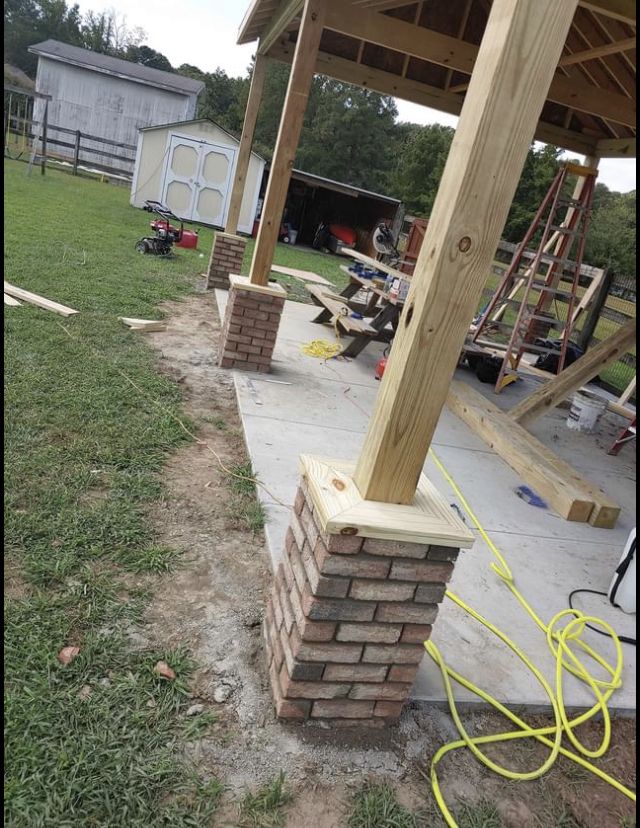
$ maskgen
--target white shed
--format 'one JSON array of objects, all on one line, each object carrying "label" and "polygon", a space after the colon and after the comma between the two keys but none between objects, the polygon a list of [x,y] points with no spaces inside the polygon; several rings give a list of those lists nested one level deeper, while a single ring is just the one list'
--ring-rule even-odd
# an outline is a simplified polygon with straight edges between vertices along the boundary
[{"label": "white shed", "polygon": [[[215,123],[205,118],[140,129],[130,202],[133,206],[142,207],[147,199],[162,202],[181,218],[221,228],[225,227],[233,181],[239,141]],[[244,191],[238,231],[251,235],[257,210],[265,162],[260,156],[252,152]]]}]

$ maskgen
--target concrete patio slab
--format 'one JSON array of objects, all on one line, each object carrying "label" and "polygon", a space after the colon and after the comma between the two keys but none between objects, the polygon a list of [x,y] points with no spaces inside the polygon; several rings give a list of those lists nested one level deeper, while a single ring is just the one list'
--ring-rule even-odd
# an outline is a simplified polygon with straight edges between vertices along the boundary
[{"label": "concrete patio slab", "polygon": [[[587,524],[569,523],[548,509],[534,508],[515,493],[522,481],[514,471],[445,408],[432,446],[497,546],[507,558],[521,592],[544,621],[568,607],[568,594],[579,587],[606,591],[631,528],[635,526],[635,450],[626,448],[617,458],[605,453],[623,421],[615,415],[606,415],[596,435],[579,434],[566,428],[566,411],[557,410],[534,423],[530,431],[622,505],[622,515],[614,530],[595,529]],[[318,310],[313,306],[286,302],[271,372],[267,377],[235,371],[234,376],[247,445],[254,469],[265,488],[258,493],[268,513],[266,535],[274,566],[280,557],[290,512],[283,504],[292,504],[299,476],[298,455],[305,453],[354,459],[358,456],[379,385],[373,373],[385,346],[374,342],[355,360],[326,362],[304,355],[302,346],[314,339],[334,340],[333,329],[310,323]],[[531,672],[494,636],[450,600],[445,600],[432,636],[450,665],[503,702],[534,710],[549,710],[548,696]],[[490,567],[494,556],[479,536],[473,548],[462,553],[450,588],[509,635],[543,672],[553,687],[555,666],[543,634]],[[577,596],[576,604],[610,622],[621,635],[635,636],[635,616],[626,615],[595,595]],[[426,655],[412,693],[414,700],[445,704],[442,681],[435,666]],[[624,646],[624,684],[611,701],[611,709],[627,713],[635,712],[635,647]],[[518,382],[497,397],[466,370],[458,374],[504,408],[511,407],[535,387],[534,379]],[[565,700],[572,709],[590,706],[592,698],[584,685],[569,676],[565,682]],[[449,502],[462,511],[462,505],[430,457],[424,471]],[[590,642],[608,657],[613,657],[613,647],[605,638],[590,632]],[[455,691],[462,704],[478,704],[478,699],[460,687]],[[224,312],[226,292],[216,291],[220,313]]]}]

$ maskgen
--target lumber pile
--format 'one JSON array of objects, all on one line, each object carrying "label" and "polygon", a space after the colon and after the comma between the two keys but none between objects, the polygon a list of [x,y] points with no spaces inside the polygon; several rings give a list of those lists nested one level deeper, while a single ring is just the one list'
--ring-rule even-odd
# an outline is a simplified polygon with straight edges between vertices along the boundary
[{"label": "lumber pile", "polygon": [[587,522],[598,528],[613,528],[620,513],[620,506],[609,498],[602,490],[582,477],[572,467],[534,437],[508,414],[499,409],[481,394],[460,381],[452,381],[446,405],[480,437],[532,488],[560,515],[568,521]]}]

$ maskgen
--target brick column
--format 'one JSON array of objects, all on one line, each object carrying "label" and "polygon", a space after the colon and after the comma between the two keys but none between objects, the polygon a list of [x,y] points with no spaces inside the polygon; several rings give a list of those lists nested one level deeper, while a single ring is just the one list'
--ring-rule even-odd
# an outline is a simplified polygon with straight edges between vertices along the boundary
[{"label": "brick column", "polygon": [[[271,685],[278,717],[285,719],[323,719],[338,724],[364,724],[381,726],[398,718],[407,699],[424,653],[423,642],[428,639],[461,545],[470,546],[472,538],[461,523],[451,535],[438,543],[368,537],[364,527],[344,526],[337,531],[327,531],[326,511],[303,476],[285,540],[285,548],[268,601],[264,629]],[[374,526],[369,532],[380,534]]]},{"label": "brick column", "polygon": [[230,274],[229,279],[230,287],[220,339],[218,363],[221,367],[263,372],[269,372],[281,316],[287,292],[275,282],[264,286],[252,284],[247,277]]},{"label": "brick column", "polygon": [[229,289],[229,274],[234,273],[240,273],[242,268],[244,254],[246,246],[246,239],[237,235],[216,232],[207,275],[207,289],[213,289],[217,288],[227,290]]}]

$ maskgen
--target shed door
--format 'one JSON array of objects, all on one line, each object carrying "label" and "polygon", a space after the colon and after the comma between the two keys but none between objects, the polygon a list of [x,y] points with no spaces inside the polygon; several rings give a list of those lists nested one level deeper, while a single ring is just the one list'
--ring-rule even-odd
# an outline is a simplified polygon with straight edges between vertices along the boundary
[{"label": "shed door", "polygon": [[235,156],[235,150],[195,139],[172,135],[169,150],[162,196],[162,201],[179,217],[217,226],[224,226],[230,193],[232,174]]}]

